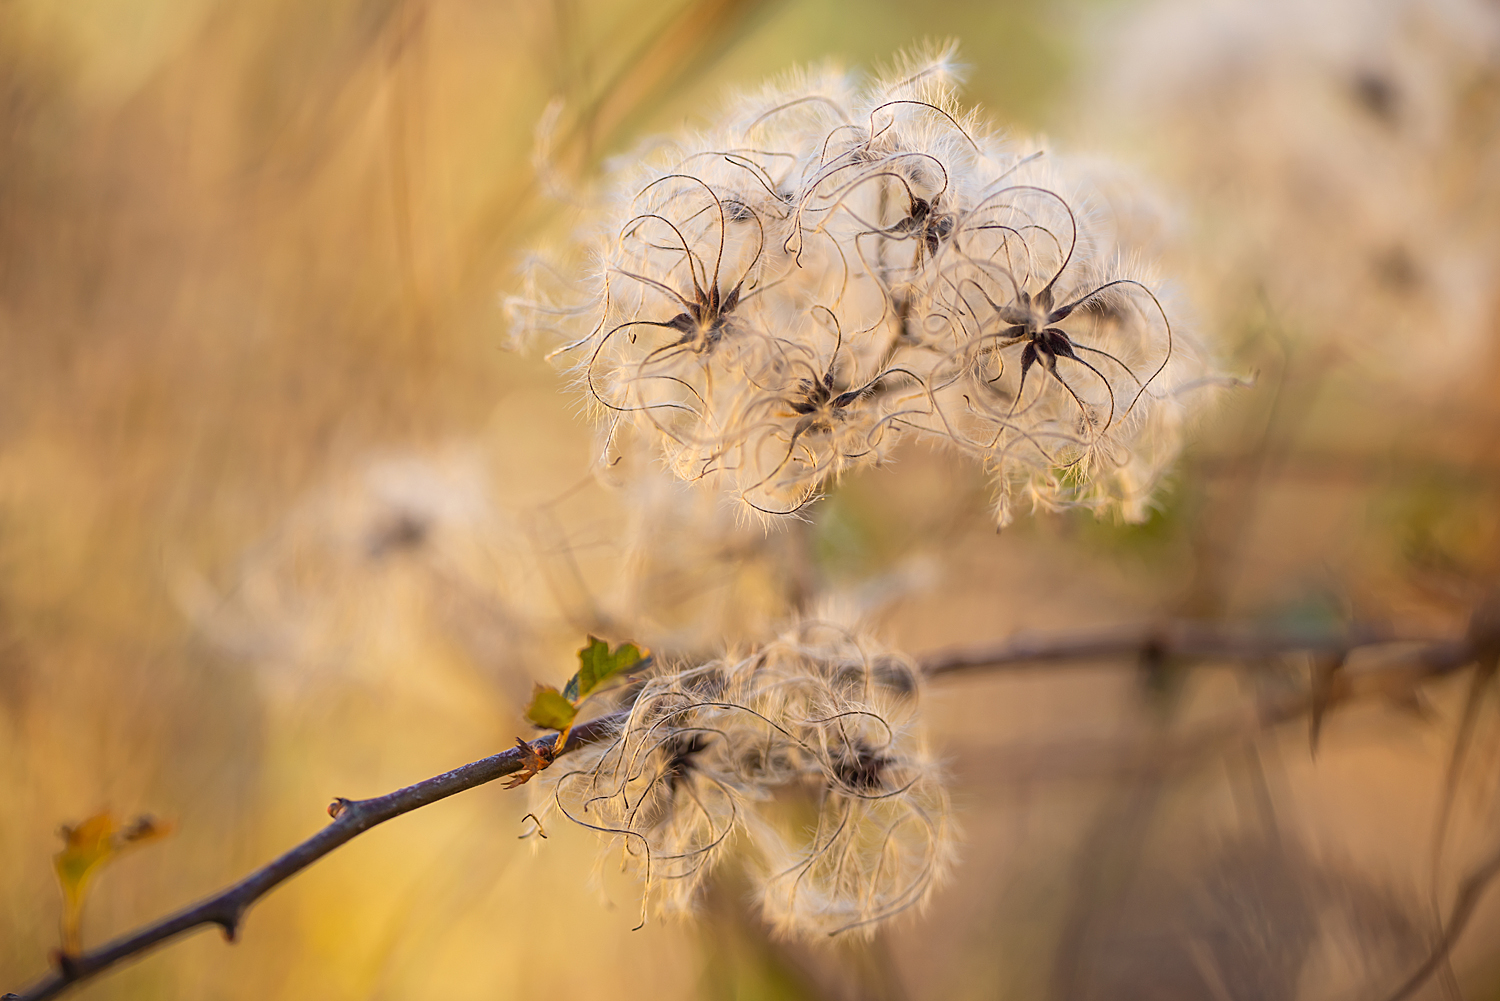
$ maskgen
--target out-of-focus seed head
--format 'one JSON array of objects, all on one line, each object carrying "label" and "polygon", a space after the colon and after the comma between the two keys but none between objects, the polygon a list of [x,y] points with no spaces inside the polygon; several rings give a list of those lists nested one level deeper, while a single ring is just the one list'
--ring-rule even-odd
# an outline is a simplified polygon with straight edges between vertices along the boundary
[{"label": "out-of-focus seed head", "polygon": [[1476,358],[1491,351],[1497,304],[1492,285],[1500,266],[1500,132],[1500,9],[1486,0],[1333,0],[1312,4],[1289,0],[1219,0],[1213,3],[1161,0],[1142,7],[1109,33],[1110,44],[1089,61],[1097,70],[1088,128],[1133,145],[1195,211],[1197,237],[1181,265],[1205,287],[1204,305],[1228,322],[1248,309],[1268,305],[1289,337],[1357,363],[1367,375],[1422,390],[1472,377]]}]

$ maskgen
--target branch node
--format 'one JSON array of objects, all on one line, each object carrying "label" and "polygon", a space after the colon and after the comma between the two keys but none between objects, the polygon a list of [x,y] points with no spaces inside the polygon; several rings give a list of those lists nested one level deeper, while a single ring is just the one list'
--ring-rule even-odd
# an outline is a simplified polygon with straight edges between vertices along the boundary
[{"label": "branch node", "polygon": [[327,809],[329,816],[336,820],[340,819],[355,805],[353,801],[343,797],[337,797],[330,804]]},{"label": "branch node", "polygon": [[[536,774],[550,766],[558,753],[557,745],[545,743],[541,740],[530,742],[518,737],[515,743],[521,754],[523,763],[522,768],[503,784],[505,789],[512,789],[524,784]],[[566,740],[566,735],[560,735],[562,740]]]},{"label": "branch node", "polygon": [[61,949],[53,949],[50,958],[63,977],[69,980],[75,979],[78,975],[77,957]]}]

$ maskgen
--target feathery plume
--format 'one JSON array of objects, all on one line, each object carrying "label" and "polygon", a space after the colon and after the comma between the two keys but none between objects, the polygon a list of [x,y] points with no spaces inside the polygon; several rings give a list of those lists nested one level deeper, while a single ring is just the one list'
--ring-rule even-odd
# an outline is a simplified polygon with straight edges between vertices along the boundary
[{"label": "feathery plume", "polygon": [[[940,772],[927,750],[919,713],[918,672],[909,661],[839,627],[809,621],[747,655],[685,668],[659,669],[644,680],[614,738],[561,759],[532,783],[535,811],[543,817],[558,813],[619,843],[624,865],[643,880],[642,914],[688,912],[704,879],[742,836],[760,861],[759,893],[768,920],[783,934],[803,935],[869,932],[877,922],[924,904],[953,858],[953,825]],[[809,804],[817,818],[810,830],[786,824],[774,801]]]},{"label": "feathery plume", "polygon": [[1040,507],[1114,507],[1137,519],[1179,439],[1177,388],[1189,382],[1196,359],[1131,247],[1108,224],[1105,201],[1090,196],[1086,172],[995,135],[976,112],[958,106],[952,48],[901,59],[892,72],[862,85],[829,69],[795,74],[750,96],[735,97],[718,124],[620,161],[604,182],[588,244],[597,264],[590,294],[567,306],[542,289],[570,284],[565,272],[537,262],[509,306],[518,341],[550,340],[606,426],[606,451],[621,448],[626,427],[654,440],[669,469],[686,481],[712,481],[762,520],[795,515],[843,472],[885,460],[900,437],[922,438],[981,460],[995,474],[1002,525],[1018,492]]}]

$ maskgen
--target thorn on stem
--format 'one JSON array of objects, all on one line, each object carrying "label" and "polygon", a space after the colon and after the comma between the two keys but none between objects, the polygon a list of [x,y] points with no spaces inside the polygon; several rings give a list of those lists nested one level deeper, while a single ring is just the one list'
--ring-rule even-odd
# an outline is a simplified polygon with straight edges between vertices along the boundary
[{"label": "thorn on stem", "polygon": [[239,916],[237,915],[226,917],[217,917],[212,920],[220,927],[226,942],[233,943],[237,941],[239,922]]},{"label": "thorn on stem", "polygon": [[1342,673],[1346,663],[1346,652],[1341,652],[1315,658],[1312,666],[1311,707],[1309,722],[1309,737],[1310,755],[1316,757],[1325,716],[1347,693],[1347,684]]}]

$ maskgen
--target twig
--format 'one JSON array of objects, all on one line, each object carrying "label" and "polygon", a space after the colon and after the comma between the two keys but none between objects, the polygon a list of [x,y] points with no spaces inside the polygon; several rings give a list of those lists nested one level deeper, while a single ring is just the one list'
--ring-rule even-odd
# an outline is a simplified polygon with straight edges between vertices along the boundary
[{"label": "twig", "polygon": [[[1377,624],[1353,625],[1340,634],[1287,631],[1276,633],[1190,622],[1170,622],[1057,635],[1019,635],[999,644],[930,656],[920,662],[927,676],[940,676],[968,669],[1126,657],[1253,660],[1294,651],[1330,653],[1383,643],[1427,642],[1426,646],[1403,660],[1403,668],[1422,676],[1450,670],[1472,659],[1471,645],[1464,641],[1433,641]],[[329,809],[333,822],[294,848],[223,891],[136,932],[81,955],[56,954],[57,969],[21,994],[6,994],[0,1001],[43,1001],[188,931],[216,924],[232,942],[248,907],[281,883],[365,831],[392,818],[524,769],[525,747],[516,747],[376,798],[361,800],[336,799]],[[617,712],[573,728],[563,754],[604,738],[616,731],[625,715]],[[1305,710],[1306,698],[1259,712],[1266,726]],[[550,751],[555,734],[530,742],[531,751]]]},{"label": "twig", "polygon": [[1432,643],[1404,653],[1400,658],[1343,675],[1330,696],[1311,691],[1279,692],[1180,732],[1146,742],[1079,738],[986,748],[986,761],[1006,760],[1006,767],[984,771],[960,767],[959,774],[971,781],[1015,781],[1023,775],[1026,780],[1108,776],[1121,777],[1147,772],[1170,773],[1198,765],[1207,757],[1250,742],[1269,730],[1295,721],[1313,712],[1324,698],[1324,710],[1347,703],[1388,699],[1399,701],[1423,682],[1464,669],[1475,661],[1475,650],[1469,642],[1448,640]]},{"label": "twig", "polygon": [[[414,810],[521,770],[525,759],[521,747],[516,747],[381,796],[362,800],[336,799],[328,810],[335,820],[311,837],[227,889],[136,932],[79,955],[56,954],[57,969],[19,995],[7,993],[1,1001],[35,1001],[55,997],[72,986],[189,931],[209,925],[219,925],[228,941],[233,941],[246,911],[253,903],[286,880],[370,828]],[[617,729],[624,715],[612,714],[573,728],[562,754],[606,737]],[[550,750],[556,738],[555,733],[531,742],[536,750]]]},{"label": "twig", "polygon": [[1446,962],[1454,944],[1465,929],[1485,891],[1500,872],[1500,852],[1496,852],[1464,880],[1437,946],[1428,958],[1387,1001],[1404,1001],[1415,993]]},{"label": "twig", "polygon": [[1080,662],[1128,656],[1150,660],[1173,658],[1188,660],[1255,660],[1292,652],[1323,654],[1346,654],[1356,648],[1380,644],[1441,642],[1438,637],[1409,633],[1381,623],[1353,623],[1340,632],[1307,630],[1272,630],[1182,620],[1137,624],[1064,634],[1020,634],[999,643],[945,652],[923,659],[923,669],[931,677],[969,669],[1015,667],[1053,662]]}]

